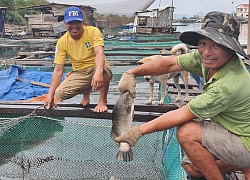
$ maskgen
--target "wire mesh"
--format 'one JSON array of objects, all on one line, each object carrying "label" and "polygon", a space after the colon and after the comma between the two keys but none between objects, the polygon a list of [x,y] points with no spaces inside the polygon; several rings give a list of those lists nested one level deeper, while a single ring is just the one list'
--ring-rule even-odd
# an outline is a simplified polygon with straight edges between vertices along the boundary
[{"label": "wire mesh", "polygon": [[[116,160],[115,156],[118,149],[117,145],[110,139],[111,120],[80,118],[53,118],[34,116],[24,117],[7,117],[4,114],[1,119],[1,122],[9,120],[10,124],[14,118],[15,125],[11,126],[0,135],[0,178],[5,179],[95,179],[165,179],[164,167],[161,160],[163,156],[162,147],[162,133],[154,133],[143,137],[133,149],[134,153],[134,160],[131,162],[121,162]],[[20,122],[15,121],[20,118]]]}]

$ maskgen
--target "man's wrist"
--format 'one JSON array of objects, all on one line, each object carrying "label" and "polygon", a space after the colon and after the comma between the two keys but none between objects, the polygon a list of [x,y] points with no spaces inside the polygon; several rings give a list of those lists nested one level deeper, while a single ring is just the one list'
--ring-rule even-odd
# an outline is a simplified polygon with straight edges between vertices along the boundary
[{"label": "man's wrist", "polygon": [[95,72],[98,72],[103,73],[103,69],[96,69]]},{"label": "man's wrist", "polygon": [[52,98],[53,99],[54,99],[54,95],[52,95],[48,94],[48,97]]},{"label": "man's wrist", "polygon": [[143,128],[143,124],[140,124],[142,125],[138,125],[140,126],[138,127],[140,135],[143,136],[144,135]]},{"label": "man's wrist", "polygon": [[134,77],[136,76],[134,74],[127,71],[125,73],[132,75]]}]

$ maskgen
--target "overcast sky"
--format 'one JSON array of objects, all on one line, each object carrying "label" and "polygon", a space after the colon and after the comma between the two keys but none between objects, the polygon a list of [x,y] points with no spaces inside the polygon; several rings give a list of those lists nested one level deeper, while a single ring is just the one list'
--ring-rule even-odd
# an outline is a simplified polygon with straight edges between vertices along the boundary
[{"label": "overcast sky", "polygon": [[152,6],[155,7],[159,7],[159,5],[160,3],[164,5],[167,4],[167,5],[171,5],[173,1],[173,5],[175,8],[175,13],[178,14],[185,14],[192,15],[197,13],[198,12],[202,12],[205,14],[210,11],[221,11],[229,13],[231,13],[235,12],[236,6],[237,6],[244,3],[247,4],[249,3],[249,0],[157,0],[153,4]]},{"label": "overcast sky", "polygon": [[[193,15],[199,12],[203,12],[205,14],[210,11],[222,11],[227,13],[231,13],[235,12],[235,8],[240,4],[248,4],[250,0],[156,0],[151,6],[149,9],[154,8],[156,8],[160,6],[172,6],[172,2],[175,9],[174,15],[175,14],[182,14]],[[109,2],[125,1],[123,0],[48,0],[49,2],[64,3],[69,4],[90,5],[94,8],[94,4],[102,4],[105,2]],[[138,1],[144,1],[142,0],[135,0],[135,2]]]}]

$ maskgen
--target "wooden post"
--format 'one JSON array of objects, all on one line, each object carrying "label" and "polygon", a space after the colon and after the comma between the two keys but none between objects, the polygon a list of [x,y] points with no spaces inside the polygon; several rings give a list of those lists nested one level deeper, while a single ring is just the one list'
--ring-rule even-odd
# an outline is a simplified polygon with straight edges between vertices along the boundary
[{"label": "wooden post", "polygon": [[[4,9],[0,9],[1,12],[3,17],[3,28],[1,33],[1,37],[0,38],[3,38],[5,33],[5,19],[7,8],[2,8]],[[3,12],[4,10],[4,14]]]},{"label": "wooden post", "polygon": [[247,45],[247,55],[250,56],[250,0],[249,0],[248,9],[248,27],[247,40],[248,38]]}]

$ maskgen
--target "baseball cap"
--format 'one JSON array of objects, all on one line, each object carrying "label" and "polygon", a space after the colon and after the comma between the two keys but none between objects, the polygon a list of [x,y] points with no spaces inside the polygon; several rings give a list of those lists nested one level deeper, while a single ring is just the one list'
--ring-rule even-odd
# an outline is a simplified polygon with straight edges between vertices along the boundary
[{"label": "baseball cap", "polygon": [[84,17],[82,12],[80,8],[76,7],[71,7],[67,8],[64,15],[64,19],[65,23],[67,23],[71,21],[79,21],[83,22],[84,21]]},{"label": "baseball cap", "polygon": [[225,13],[216,11],[212,11],[212,12],[207,13],[204,19],[204,23],[202,26],[201,30],[193,31],[187,31],[182,33],[180,37],[180,40],[185,43],[191,45],[197,46],[198,44],[199,39],[203,36],[208,38],[219,44],[236,52],[248,59],[249,59],[241,45],[238,40],[239,34],[239,22],[234,19],[232,15]]}]

